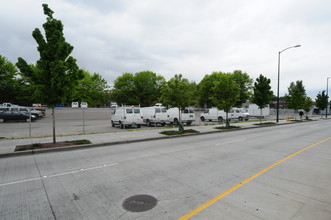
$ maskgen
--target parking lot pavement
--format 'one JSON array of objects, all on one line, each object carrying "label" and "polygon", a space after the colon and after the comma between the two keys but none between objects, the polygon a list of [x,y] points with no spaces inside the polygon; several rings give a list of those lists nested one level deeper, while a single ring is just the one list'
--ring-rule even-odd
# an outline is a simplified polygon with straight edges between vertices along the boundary
[{"label": "parking lot pavement", "polygon": [[[102,133],[94,134],[76,135],[56,137],[56,141],[59,142],[63,141],[80,140],[85,139],[90,140],[92,144],[67,147],[58,148],[55,150],[67,150],[67,149],[91,147],[110,145],[130,142],[162,138],[169,138],[174,136],[167,136],[160,134],[161,131],[168,130],[175,130],[178,128],[169,128],[164,127],[160,128],[150,129],[146,130],[142,129],[137,129],[119,130],[115,132]],[[16,146],[21,145],[37,143],[52,143],[52,137],[46,137],[44,138],[35,138],[15,139],[5,140],[7,139],[0,140],[0,157],[16,156],[22,154],[32,153],[32,151],[14,152]],[[210,124],[209,125],[191,126],[185,128],[193,129],[200,132],[200,134],[214,132],[220,132],[220,130],[214,128],[220,126],[220,125],[216,123]],[[258,122],[244,122],[242,123],[233,123],[232,125],[238,126],[241,128],[253,128],[258,126],[254,125]],[[34,150],[34,152],[51,151],[55,149],[45,149],[43,150]],[[282,120],[278,124],[288,124],[293,122]]]}]

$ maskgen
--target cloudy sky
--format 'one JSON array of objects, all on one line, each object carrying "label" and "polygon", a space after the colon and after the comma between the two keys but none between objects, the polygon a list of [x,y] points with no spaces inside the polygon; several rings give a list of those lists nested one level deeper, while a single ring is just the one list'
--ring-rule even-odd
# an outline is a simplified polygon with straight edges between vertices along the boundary
[{"label": "cloudy sky", "polygon": [[41,28],[46,19],[42,9],[42,3],[47,3],[54,12],[54,17],[62,21],[66,40],[75,47],[72,54],[77,60],[79,67],[100,74],[111,84],[117,77],[126,72],[134,73],[149,70],[161,75],[168,79],[180,73],[191,81],[199,83],[204,76],[215,71],[230,72],[241,69],[255,79],[261,74],[271,79],[273,89],[276,94],[277,87],[278,52],[300,43],[301,47],[289,49],[281,53],[281,66],[280,95],[284,95],[291,81],[302,80],[308,95],[314,98],[319,91],[326,90],[327,78],[331,76],[331,0],[170,0],[55,0],[51,1],[29,0],[10,0],[2,3],[0,9],[0,25],[1,29],[0,40],[0,54],[15,63],[18,57],[22,57],[30,63],[35,63],[39,57],[36,49],[37,45],[31,34],[35,28]]}]

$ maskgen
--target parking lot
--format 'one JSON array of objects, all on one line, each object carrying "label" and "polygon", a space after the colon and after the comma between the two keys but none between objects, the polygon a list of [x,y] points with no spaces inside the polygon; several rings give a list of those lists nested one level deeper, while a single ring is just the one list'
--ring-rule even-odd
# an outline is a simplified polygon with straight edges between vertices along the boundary
[{"label": "parking lot", "polygon": [[[83,110],[84,109],[61,108],[55,109],[56,133],[57,136],[71,135],[76,134],[84,134],[121,131],[118,127],[112,128],[110,122],[113,109],[107,108],[90,108]],[[41,137],[52,136],[52,124],[51,109],[46,109],[46,117],[38,119],[30,123],[24,121],[18,122],[10,122],[0,123],[0,138],[26,138],[30,137],[30,124],[31,126],[31,137]],[[204,124],[199,119],[200,111],[196,111],[196,118],[195,125]],[[148,127],[144,126],[138,129],[156,129],[153,127]]]}]

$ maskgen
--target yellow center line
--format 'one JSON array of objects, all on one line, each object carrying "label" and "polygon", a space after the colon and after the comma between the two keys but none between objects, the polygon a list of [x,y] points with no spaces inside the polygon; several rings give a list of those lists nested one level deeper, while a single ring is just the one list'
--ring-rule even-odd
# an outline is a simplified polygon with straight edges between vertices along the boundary
[{"label": "yellow center line", "polygon": [[190,218],[208,207],[227,195],[231,193],[237,189],[243,186],[254,179],[266,172],[274,167],[287,160],[298,154],[303,152],[313,147],[331,139],[331,137],[325,139],[313,144],[298,151],[280,160],[275,163],[256,173],[255,174],[229,189],[220,194],[212,199],[203,204],[190,212],[179,218],[178,220],[186,220]]}]

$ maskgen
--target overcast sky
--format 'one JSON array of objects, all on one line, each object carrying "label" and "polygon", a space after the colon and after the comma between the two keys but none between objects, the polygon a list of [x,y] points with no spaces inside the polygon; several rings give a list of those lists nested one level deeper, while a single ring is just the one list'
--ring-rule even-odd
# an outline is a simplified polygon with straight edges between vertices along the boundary
[{"label": "overcast sky", "polygon": [[261,74],[271,79],[273,91],[276,95],[277,84],[278,52],[288,47],[300,44],[302,46],[281,52],[280,87],[280,96],[284,95],[291,81],[302,80],[309,96],[315,98],[319,91],[326,90],[327,78],[331,76],[331,0],[178,0],[56,0],[50,1],[30,0],[1,0],[0,15],[1,38],[0,54],[16,64],[17,57],[22,57],[30,63],[35,63],[39,58],[36,48],[37,45],[31,34],[35,28],[40,28],[43,32],[42,25],[47,20],[42,9],[42,3],[47,3],[54,12],[54,17],[62,21],[66,40],[75,47],[72,56],[76,58],[80,68],[101,74],[111,85],[116,78],[127,71],[133,73],[149,70],[161,75],[168,79],[180,73],[191,81],[199,83],[204,76],[214,71],[231,72],[235,70],[241,70],[249,74],[254,80]]}]

